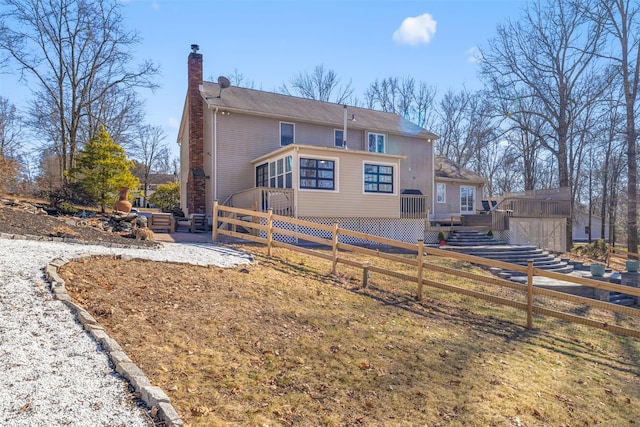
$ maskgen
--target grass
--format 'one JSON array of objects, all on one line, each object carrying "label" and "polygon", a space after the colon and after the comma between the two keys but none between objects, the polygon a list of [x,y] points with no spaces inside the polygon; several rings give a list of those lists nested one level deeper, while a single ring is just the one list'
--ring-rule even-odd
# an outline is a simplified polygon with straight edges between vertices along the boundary
[{"label": "grass", "polygon": [[[149,377],[152,383],[165,389],[187,426],[342,426],[346,425],[519,426],[632,425],[640,418],[640,342],[550,319],[536,317],[536,330],[524,330],[524,314],[516,310],[425,287],[425,298],[419,302],[414,299],[416,285],[373,274],[368,289],[359,288],[362,272],[340,264],[337,277],[330,276],[331,263],[279,248],[270,260],[262,247],[244,246],[256,255],[257,264],[231,269],[207,268],[105,258],[68,264],[60,271],[74,300],[85,306],[120,344]],[[437,259],[436,263],[483,274],[478,268],[456,261]],[[484,287],[470,282],[458,280],[457,286]],[[444,276],[426,272],[427,277],[448,281]],[[387,261],[371,259],[378,266],[387,266]],[[399,271],[412,269],[406,266],[392,266]]]}]

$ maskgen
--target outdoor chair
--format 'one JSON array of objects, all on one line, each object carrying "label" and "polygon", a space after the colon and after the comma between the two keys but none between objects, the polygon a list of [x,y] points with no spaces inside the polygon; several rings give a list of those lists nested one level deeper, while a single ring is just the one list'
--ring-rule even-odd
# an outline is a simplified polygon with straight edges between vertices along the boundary
[{"label": "outdoor chair", "polygon": [[202,214],[192,214],[191,216],[190,214],[191,220],[191,232],[194,233],[198,231],[207,231],[208,227],[207,219],[206,215]]},{"label": "outdoor chair", "polygon": [[181,216],[179,217],[175,217],[174,221],[175,223],[175,231],[177,232],[182,230],[180,229],[186,229],[186,231],[191,232],[192,232],[192,218],[190,217]]},{"label": "outdoor chair", "polygon": [[203,214],[191,214],[186,217],[181,217],[175,218],[175,231],[178,232],[182,228],[186,228],[190,233],[194,233],[198,231],[207,231],[207,217]]},{"label": "outdoor chair", "polygon": [[482,214],[488,214],[491,209],[491,207],[488,200],[482,200],[482,205],[483,209],[479,212]]},{"label": "outdoor chair", "polygon": [[147,225],[152,231],[165,230],[170,233],[174,231],[175,226],[173,217],[171,213],[157,213],[152,213]]}]

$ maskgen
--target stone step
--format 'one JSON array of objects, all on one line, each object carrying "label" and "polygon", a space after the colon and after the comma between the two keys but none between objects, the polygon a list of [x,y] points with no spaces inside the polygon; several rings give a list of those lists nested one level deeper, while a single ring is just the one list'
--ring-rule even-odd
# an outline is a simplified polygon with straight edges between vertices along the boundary
[{"label": "stone step", "polygon": [[[533,266],[549,272],[565,274],[571,273],[573,270],[572,266],[568,265],[562,265],[562,262],[554,266],[541,267]],[[526,273],[517,272],[511,271],[507,271],[512,277],[519,276],[526,276]]]},{"label": "stone step", "polygon": [[[573,271],[573,266],[561,260],[548,252],[531,245],[524,246],[512,245],[508,244],[476,231],[456,231],[449,234],[444,249],[517,265],[526,266],[530,260],[533,261],[535,268],[561,273],[568,273]],[[524,274],[510,271],[503,271],[498,269],[494,274],[498,273],[499,277],[508,278]]]},{"label": "stone step", "polygon": [[452,246],[451,250],[462,252],[471,251],[480,251],[485,250],[492,253],[504,252],[511,253],[531,251],[540,251],[540,249],[534,246],[528,246],[508,245],[503,244],[499,245],[493,245],[489,246],[481,245],[469,245],[467,246],[451,245]]}]

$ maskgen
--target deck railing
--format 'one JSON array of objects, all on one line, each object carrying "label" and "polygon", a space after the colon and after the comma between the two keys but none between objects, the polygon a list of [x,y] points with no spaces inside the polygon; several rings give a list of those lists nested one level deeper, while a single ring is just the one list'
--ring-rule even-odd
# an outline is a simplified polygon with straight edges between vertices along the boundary
[{"label": "deck railing", "polygon": [[266,212],[272,208],[275,215],[295,217],[294,193],[293,189],[275,188],[261,187],[257,187],[236,193],[230,198],[229,205],[238,208],[262,212]]},{"label": "deck railing", "polygon": [[420,195],[404,195],[400,195],[400,214],[401,218],[428,218],[429,212],[428,196]]},{"label": "deck railing", "polygon": [[508,198],[502,200],[497,206],[490,211],[492,218],[492,229],[497,230],[507,230],[509,222],[508,217],[521,218],[571,218],[571,204],[569,200],[548,200],[520,198]]},{"label": "deck railing", "polygon": [[505,199],[495,208],[498,210],[509,211],[513,217],[540,218],[555,218],[562,217],[567,218],[571,216],[571,204],[569,200],[549,200],[517,198]]}]

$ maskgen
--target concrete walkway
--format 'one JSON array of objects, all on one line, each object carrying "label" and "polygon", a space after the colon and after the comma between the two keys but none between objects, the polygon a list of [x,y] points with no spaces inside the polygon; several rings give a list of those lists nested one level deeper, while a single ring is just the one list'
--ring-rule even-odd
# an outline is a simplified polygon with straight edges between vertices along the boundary
[{"label": "concrete walkway", "polygon": [[205,232],[192,233],[188,232],[176,232],[172,233],[162,232],[154,232],[154,237],[156,241],[170,243],[212,243],[212,233],[209,231]]}]

